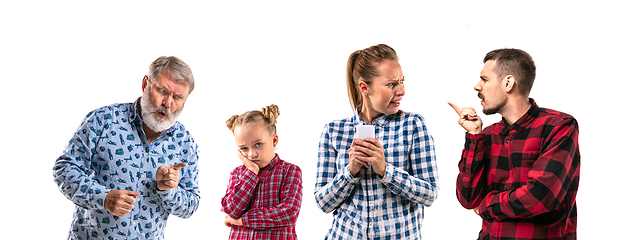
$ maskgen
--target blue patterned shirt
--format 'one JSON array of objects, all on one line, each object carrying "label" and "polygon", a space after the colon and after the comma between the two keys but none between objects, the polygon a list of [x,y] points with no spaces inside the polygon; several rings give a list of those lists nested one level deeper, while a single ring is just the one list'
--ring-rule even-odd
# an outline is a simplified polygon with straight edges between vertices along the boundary
[{"label": "blue patterned shirt", "polygon": [[375,134],[384,148],[387,164],[385,174],[381,177],[370,168],[363,167],[356,178],[351,175],[348,167],[349,159],[348,150],[352,143],[356,125],[366,124],[356,112],[353,117],[334,121],[325,126],[319,144],[315,195],[318,206],[326,213],[333,212],[334,220],[325,239],[421,239],[420,233],[424,212],[423,206],[430,206],[436,198],[439,188],[437,169],[433,139],[426,128],[422,115],[400,111],[392,115],[384,115],[374,120]]},{"label": "blue patterned shirt", "polygon": [[[137,112],[138,99],[135,103],[116,104],[96,109],[87,115],[70,141],[64,152],[55,163],[53,170],[54,179],[63,195],[73,202],[76,206],[73,220],[68,239],[164,239],[164,229],[170,213],[185,219],[190,217],[198,207],[200,198],[197,180],[198,174],[198,147],[188,131],[178,122],[162,133],[148,145],[142,126],[142,119]],[[131,212],[123,217],[114,216],[105,209],[104,204],[105,197],[110,190],[128,190],[140,193]],[[166,191],[159,191],[156,187],[156,171],[159,166],[168,166],[185,161],[188,165],[180,170],[181,178],[177,187]]]}]

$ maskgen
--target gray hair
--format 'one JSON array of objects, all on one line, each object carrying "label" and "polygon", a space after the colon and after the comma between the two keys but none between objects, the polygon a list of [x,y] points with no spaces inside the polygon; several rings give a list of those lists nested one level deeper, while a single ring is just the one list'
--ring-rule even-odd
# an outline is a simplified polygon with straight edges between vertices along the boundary
[{"label": "gray hair", "polygon": [[190,87],[189,93],[191,93],[194,88],[194,78],[190,68],[187,64],[178,58],[173,56],[161,56],[154,61],[149,67],[148,79],[150,83],[155,81],[156,78],[163,74],[168,74],[172,79],[170,80],[180,83],[186,84]]}]

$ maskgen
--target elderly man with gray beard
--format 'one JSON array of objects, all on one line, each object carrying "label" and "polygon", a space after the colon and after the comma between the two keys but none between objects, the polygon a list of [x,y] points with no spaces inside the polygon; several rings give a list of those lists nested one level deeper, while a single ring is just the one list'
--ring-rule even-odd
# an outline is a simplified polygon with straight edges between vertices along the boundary
[{"label": "elderly man with gray beard", "polygon": [[76,205],[74,216],[68,239],[164,239],[164,231],[169,214],[184,218],[190,217],[199,206],[200,194],[198,187],[198,147],[191,135],[182,124],[176,121],[182,110],[188,96],[194,88],[194,78],[188,65],[178,58],[162,56],[155,60],[149,67],[149,74],[144,77],[142,83],[142,97],[132,103],[115,104],[96,109],[87,114],[63,153],[56,161],[53,170],[54,179],[62,194]]}]

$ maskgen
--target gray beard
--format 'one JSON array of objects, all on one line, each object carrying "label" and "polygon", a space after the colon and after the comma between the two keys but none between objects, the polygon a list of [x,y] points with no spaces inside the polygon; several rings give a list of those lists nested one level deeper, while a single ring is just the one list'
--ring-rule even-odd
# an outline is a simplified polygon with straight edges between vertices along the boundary
[{"label": "gray beard", "polygon": [[[162,132],[168,129],[174,125],[179,116],[182,111],[183,107],[179,109],[172,113],[170,113],[168,108],[162,105],[158,107],[153,106],[151,102],[149,91],[151,90],[146,90],[141,98],[141,116],[145,125],[155,132]],[[155,113],[159,111],[166,111],[166,118],[164,119],[158,117]]]}]

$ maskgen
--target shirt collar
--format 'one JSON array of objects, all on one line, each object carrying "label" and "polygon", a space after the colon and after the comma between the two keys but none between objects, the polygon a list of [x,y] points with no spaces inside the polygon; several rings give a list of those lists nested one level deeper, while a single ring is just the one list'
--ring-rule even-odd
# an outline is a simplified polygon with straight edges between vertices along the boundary
[{"label": "shirt collar", "polygon": [[275,156],[268,165],[265,166],[264,169],[270,169],[277,165],[281,160],[278,154],[275,155]]},{"label": "shirt collar", "polygon": [[520,118],[513,124],[511,125],[510,126],[504,118],[502,120],[504,124],[504,128],[502,132],[503,135],[507,133],[509,131],[514,129],[518,131],[520,131],[525,128],[526,128],[529,123],[533,120],[538,117],[539,109],[539,108],[534,99],[530,98],[531,106],[529,110]]},{"label": "shirt collar", "polygon": [[131,122],[136,123],[138,127],[139,126],[142,126],[142,119],[139,114],[139,104],[141,97],[139,97],[134,103],[132,107],[134,109],[131,111],[131,115],[129,117]]},{"label": "shirt collar", "polygon": [[387,115],[383,115],[373,120],[371,124],[368,123],[363,120],[359,115],[358,109],[360,109],[361,105],[360,105],[358,106],[357,106],[354,112],[354,119],[355,125],[376,125],[380,127],[386,127],[391,121],[396,119],[398,118],[402,115],[403,111],[399,109],[397,113]]}]

